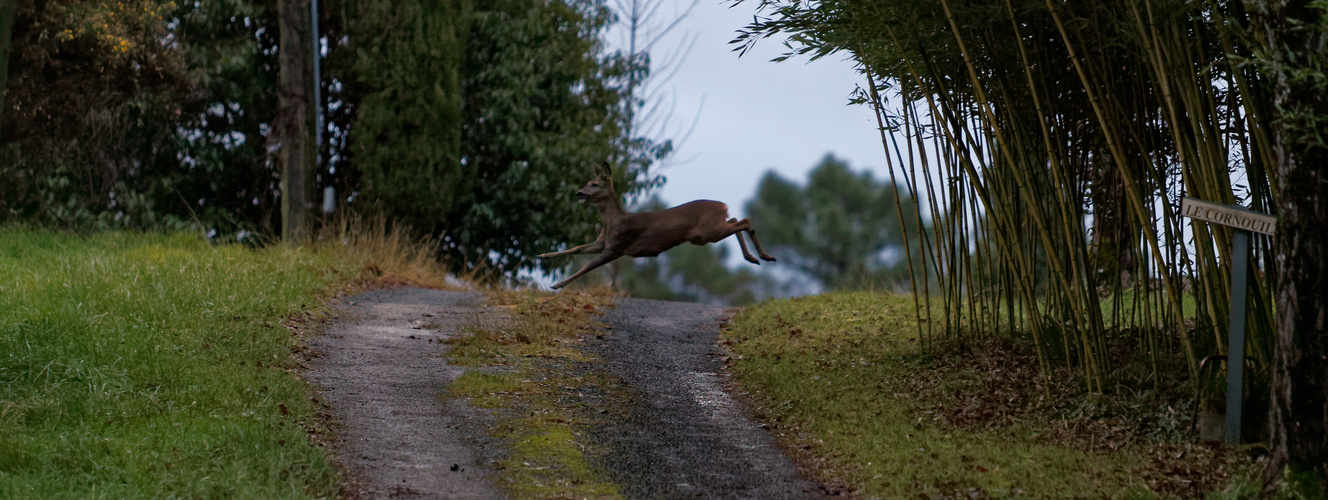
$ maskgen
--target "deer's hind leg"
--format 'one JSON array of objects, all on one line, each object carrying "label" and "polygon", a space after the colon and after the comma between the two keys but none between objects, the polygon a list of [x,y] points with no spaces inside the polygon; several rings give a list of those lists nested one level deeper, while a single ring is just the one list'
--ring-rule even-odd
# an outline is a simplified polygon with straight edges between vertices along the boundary
[{"label": "deer's hind leg", "polygon": [[542,254],[538,255],[537,258],[549,258],[578,253],[595,253],[602,252],[605,248],[605,244],[606,238],[602,229],[599,237],[594,241],[590,243],[574,247],[566,250]]},{"label": "deer's hind leg", "polygon": [[729,226],[726,230],[724,236],[720,239],[725,238],[731,235],[737,239],[744,259],[751,263],[760,265],[760,261],[751,254],[742,236],[742,232],[750,229],[750,221],[744,218],[741,222],[734,218],[729,218],[726,222]]},{"label": "deer's hind leg", "polygon": [[747,231],[747,235],[751,240],[757,252],[761,259],[772,262],[777,260],[775,258],[764,251],[756,236],[756,233],[754,229],[749,228]]},{"label": "deer's hind leg", "polygon": [[777,260],[775,258],[764,251],[756,236],[756,231],[752,226],[749,219],[744,219],[737,221],[733,219],[728,220],[733,226],[734,232],[737,233],[737,237],[745,259],[751,262],[759,265],[759,261],[750,254],[743,240],[741,232],[746,232],[761,259],[772,262]]},{"label": "deer's hind leg", "polygon": [[754,264],[760,265],[760,261],[750,253],[743,237],[742,231],[737,231],[733,234],[740,246],[744,259]]}]

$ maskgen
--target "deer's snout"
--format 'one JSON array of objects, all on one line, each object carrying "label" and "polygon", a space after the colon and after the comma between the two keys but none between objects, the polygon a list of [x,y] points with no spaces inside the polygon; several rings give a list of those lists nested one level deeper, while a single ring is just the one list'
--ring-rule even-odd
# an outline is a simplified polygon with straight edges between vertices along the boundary
[{"label": "deer's snout", "polygon": [[590,198],[590,194],[585,192],[586,191],[582,190],[575,193],[578,199],[578,203],[582,203],[583,204]]}]

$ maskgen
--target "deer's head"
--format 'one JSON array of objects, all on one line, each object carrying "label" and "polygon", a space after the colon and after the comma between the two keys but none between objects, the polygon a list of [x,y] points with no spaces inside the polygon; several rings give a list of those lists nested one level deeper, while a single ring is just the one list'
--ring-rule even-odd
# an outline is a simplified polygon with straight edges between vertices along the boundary
[{"label": "deer's head", "polygon": [[611,168],[607,162],[595,167],[595,176],[580,190],[576,193],[580,204],[588,201],[593,204],[599,204],[612,199],[616,194],[613,185]]}]

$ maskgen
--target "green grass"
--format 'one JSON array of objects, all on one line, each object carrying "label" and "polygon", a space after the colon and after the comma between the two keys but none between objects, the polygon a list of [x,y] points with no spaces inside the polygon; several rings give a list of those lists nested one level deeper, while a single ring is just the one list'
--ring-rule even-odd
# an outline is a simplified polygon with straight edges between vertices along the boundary
[{"label": "green grass", "polygon": [[42,231],[0,228],[0,498],[150,498],[173,497],[228,498],[288,498],[338,496],[340,475],[322,448],[311,443],[310,429],[318,427],[308,387],[293,375],[298,366],[297,343],[285,321],[301,322],[301,311],[318,308],[333,289],[351,281],[360,271],[342,252],[277,247],[257,251],[236,246],[213,247],[197,236],[111,233],[80,237]]},{"label": "green grass", "polygon": [[583,434],[579,428],[585,426],[583,422],[559,412],[545,412],[529,417],[507,421],[496,429],[497,435],[512,442],[512,451],[502,465],[502,474],[508,481],[507,485],[517,498],[593,498],[604,499],[621,498],[617,485],[603,479],[602,475],[590,465],[585,449]]},{"label": "green grass", "polygon": [[952,353],[930,358],[919,354],[910,297],[858,292],[766,302],[737,314],[723,336],[735,354],[729,361],[736,380],[753,393],[783,444],[828,480],[839,481],[866,497],[964,496],[979,493],[992,497],[1153,497],[1146,477],[1138,473],[1150,463],[1143,448],[1105,442],[1100,446],[1082,446],[1060,434],[1067,426],[1021,419],[1038,413],[992,412],[992,408],[1022,405],[1004,398],[1036,398],[1041,391],[1030,387],[1009,388],[987,375],[1005,370],[1028,375],[1019,380],[1037,380],[1033,358],[1002,358],[999,352],[962,355]]},{"label": "green grass", "polygon": [[[1149,316],[1145,317],[1144,310],[1148,304],[1135,304],[1137,292],[1135,288],[1124,288],[1119,294],[1105,293],[1099,297],[1098,303],[1105,327],[1134,328],[1150,328],[1160,324],[1167,324],[1174,321],[1170,312],[1164,317],[1159,317],[1160,311],[1154,308],[1149,311]],[[996,324],[1002,329],[1008,329],[1011,316],[1018,323],[1022,324],[1028,322],[1028,312],[1021,303],[1017,303],[1013,315],[1005,302],[1000,302],[991,314],[980,302],[978,307],[983,307],[981,314],[990,316],[991,324]],[[1183,318],[1193,319],[1198,309],[1195,296],[1188,291],[1181,294],[1181,307]],[[937,323],[934,328],[943,323],[942,311],[943,303],[940,297],[933,296],[931,302],[934,315],[931,320]],[[1138,297],[1155,303],[1159,301],[1169,306],[1165,290],[1151,290],[1151,297]],[[966,325],[970,323],[968,313],[968,302],[966,301],[956,306],[956,310],[963,310],[965,314],[962,324]],[[1047,311],[1046,299],[1038,300],[1039,310]],[[921,301],[921,307],[926,308],[926,301]],[[1120,304],[1119,314],[1116,309],[1118,300]],[[925,312],[919,315],[926,318]]]},{"label": "green grass", "polygon": [[526,395],[532,387],[529,380],[524,380],[522,375],[514,372],[502,372],[494,373],[472,370],[466,372],[451,383],[448,389],[451,395],[469,398],[472,405],[485,408],[501,408],[508,397]]},{"label": "green grass", "polygon": [[507,443],[508,450],[498,469],[501,484],[516,498],[589,498],[608,499],[621,498],[616,484],[606,480],[601,473],[591,466],[584,431],[594,423],[575,408],[568,407],[560,396],[567,390],[574,391],[586,382],[578,378],[540,378],[542,369],[522,367],[520,373],[506,372],[494,374],[472,370],[455,381],[449,389],[453,396],[469,398],[476,406],[499,409],[504,415],[491,430],[492,434]]}]

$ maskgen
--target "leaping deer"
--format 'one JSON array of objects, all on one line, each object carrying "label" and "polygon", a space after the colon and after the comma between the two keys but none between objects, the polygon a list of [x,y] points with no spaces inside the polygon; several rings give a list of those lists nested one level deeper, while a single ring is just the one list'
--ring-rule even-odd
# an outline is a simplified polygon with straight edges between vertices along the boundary
[{"label": "leaping deer", "polygon": [[652,257],[686,242],[698,245],[714,243],[736,234],[744,259],[759,266],[760,262],[749,251],[740,232],[746,232],[762,260],[773,261],[777,259],[764,252],[749,219],[738,220],[729,217],[727,205],[718,201],[698,200],[664,210],[635,213],[626,213],[611,180],[611,166],[606,162],[595,168],[595,176],[577,194],[579,203],[593,202],[601,211],[601,231],[599,237],[593,242],[566,250],[538,255],[542,259],[577,253],[599,253],[601,254],[571,276],[553,285],[553,289],[559,289],[588,272],[624,256],[641,257]]}]

